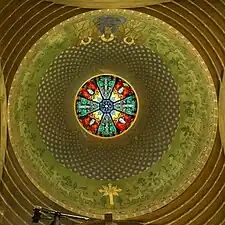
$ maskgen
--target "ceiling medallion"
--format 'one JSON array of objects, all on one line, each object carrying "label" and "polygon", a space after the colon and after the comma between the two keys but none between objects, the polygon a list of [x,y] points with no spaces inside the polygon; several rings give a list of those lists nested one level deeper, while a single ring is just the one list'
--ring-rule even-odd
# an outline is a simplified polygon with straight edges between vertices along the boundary
[{"label": "ceiling medallion", "polygon": [[131,37],[125,37],[124,40],[125,43],[129,45],[134,44],[134,39]]},{"label": "ceiling medallion", "polygon": [[91,37],[87,37],[81,40],[81,44],[85,45],[90,44],[92,40]]},{"label": "ceiling medallion", "polygon": [[123,134],[131,128],[137,116],[138,110],[138,99],[136,94],[132,86],[128,82],[114,74],[101,74],[92,78],[85,82],[79,90],[75,98],[74,105],[75,114],[80,124],[84,129],[88,133],[96,137],[105,138],[109,138],[116,137]]},{"label": "ceiling medallion", "polygon": [[114,35],[112,34],[103,34],[102,36],[101,34],[101,39],[106,42],[109,42],[113,40],[114,39]]}]

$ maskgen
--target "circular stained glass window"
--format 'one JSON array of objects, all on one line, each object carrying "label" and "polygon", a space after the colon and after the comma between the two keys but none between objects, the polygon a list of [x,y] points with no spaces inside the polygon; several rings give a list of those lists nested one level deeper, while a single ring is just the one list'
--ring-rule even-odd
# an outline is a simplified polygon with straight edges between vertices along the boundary
[{"label": "circular stained glass window", "polygon": [[75,113],[80,124],[88,133],[98,137],[103,137],[108,138],[117,136],[122,134],[126,132],[133,124],[137,116],[138,108],[138,101],[137,96],[133,88],[128,82],[114,74],[101,74],[94,77],[84,83],[80,89],[79,89],[75,99]]}]

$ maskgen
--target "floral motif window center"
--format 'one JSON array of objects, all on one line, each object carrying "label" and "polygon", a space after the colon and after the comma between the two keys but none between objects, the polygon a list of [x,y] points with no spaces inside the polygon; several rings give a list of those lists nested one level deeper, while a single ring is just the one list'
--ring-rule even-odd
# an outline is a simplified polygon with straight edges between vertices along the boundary
[{"label": "floral motif window center", "polygon": [[94,77],[85,82],[79,90],[75,98],[75,113],[80,124],[88,133],[98,137],[108,138],[117,136],[122,134],[129,130],[133,124],[137,116],[138,108],[138,101],[137,96],[132,86],[128,82],[114,74],[101,74]]}]

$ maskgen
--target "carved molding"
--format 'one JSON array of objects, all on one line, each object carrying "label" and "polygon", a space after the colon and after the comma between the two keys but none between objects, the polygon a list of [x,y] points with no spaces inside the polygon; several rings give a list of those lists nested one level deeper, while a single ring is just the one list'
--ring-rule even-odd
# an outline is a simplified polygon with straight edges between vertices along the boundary
[{"label": "carved molding", "polygon": [[0,128],[1,126],[0,133],[0,171],[0,179],[2,176],[2,172],[4,163],[6,146],[7,142],[7,121],[6,117],[7,113],[6,112],[7,108],[6,91],[5,87],[4,78],[1,68],[0,66]]},{"label": "carved molding", "polygon": [[81,0],[83,1],[77,0],[47,0],[58,4],[70,5],[68,6],[74,6],[82,8],[99,8],[97,9],[103,8],[101,9],[110,8],[134,8],[147,6],[157,4],[168,2],[171,2],[171,0],[122,0],[124,1],[118,0]]},{"label": "carved molding", "polygon": [[224,151],[225,152],[224,146],[225,148],[225,103],[224,105],[225,101],[225,72],[224,70],[223,77],[220,88],[219,103],[219,127],[220,133],[222,144]]}]

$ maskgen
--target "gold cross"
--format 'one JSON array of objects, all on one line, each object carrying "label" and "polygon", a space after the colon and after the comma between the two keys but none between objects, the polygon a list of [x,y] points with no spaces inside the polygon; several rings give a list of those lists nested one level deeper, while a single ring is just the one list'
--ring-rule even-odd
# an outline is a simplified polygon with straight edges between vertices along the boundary
[{"label": "gold cross", "polygon": [[109,201],[110,205],[114,205],[114,201],[113,197],[116,196],[118,196],[118,193],[122,191],[122,189],[118,188],[116,187],[118,186],[114,186],[114,188],[110,182],[108,185],[109,186],[102,185],[102,189],[99,189],[100,194],[101,193],[104,193],[103,196],[109,196]]}]

